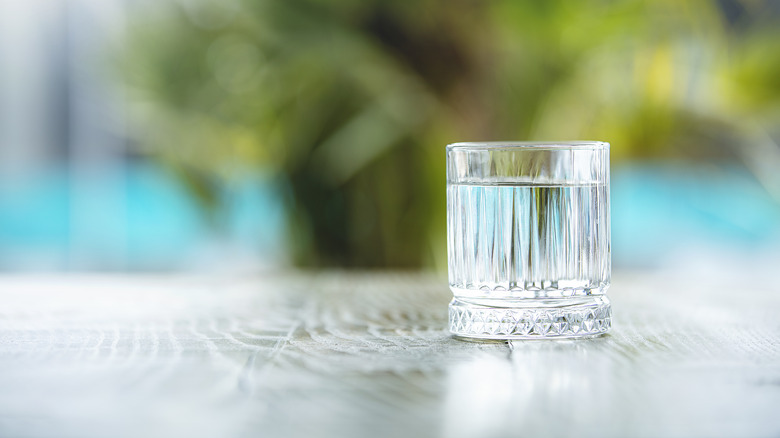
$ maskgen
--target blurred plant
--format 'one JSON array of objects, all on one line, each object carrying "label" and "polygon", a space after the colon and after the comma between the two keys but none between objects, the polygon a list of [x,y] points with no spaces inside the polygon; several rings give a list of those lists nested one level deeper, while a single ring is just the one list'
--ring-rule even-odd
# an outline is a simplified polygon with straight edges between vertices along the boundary
[{"label": "blurred plant", "polygon": [[129,87],[139,144],[181,169],[204,200],[210,199],[210,181],[257,168],[275,171],[281,190],[287,190],[291,249],[297,264],[314,265],[419,267],[444,264],[444,144],[458,140],[597,139],[613,142],[613,159],[684,156],[691,158],[718,157],[752,162],[743,151],[760,137],[768,154],[778,154],[770,143],[779,120],[780,58],[777,12],[769,2],[717,3],[708,1],[478,2],[468,0],[400,2],[387,0],[185,1],[142,9],[132,15],[122,75]]}]

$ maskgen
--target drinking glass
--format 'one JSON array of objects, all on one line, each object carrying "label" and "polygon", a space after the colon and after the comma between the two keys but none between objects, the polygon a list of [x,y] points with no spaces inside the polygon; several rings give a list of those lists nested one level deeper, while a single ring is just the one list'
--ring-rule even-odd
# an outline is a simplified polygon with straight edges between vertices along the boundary
[{"label": "drinking glass", "polygon": [[447,146],[447,212],[449,285],[454,297],[449,306],[449,329],[456,336],[487,339],[571,338],[603,334],[611,328],[611,305],[606,295],[611,273],[609,188],[609,143],[595,141],[538,143],[520,142],[456,143]]}]

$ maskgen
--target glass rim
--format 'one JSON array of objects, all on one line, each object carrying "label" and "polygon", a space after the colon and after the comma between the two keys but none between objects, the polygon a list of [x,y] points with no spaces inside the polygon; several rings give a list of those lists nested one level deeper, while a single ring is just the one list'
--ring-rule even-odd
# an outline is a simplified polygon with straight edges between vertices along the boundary
[{"label": "glass rim", "polygon": [[459,142],[448,144],[445,150],[491,150],[514,149],[553,150],[567,149],[572,150],[600,150],[609,149],[611,145],[607,142],[597,141],[581,141],[543,141],[538,142],[532,141],[497,141],[475,142]]}]

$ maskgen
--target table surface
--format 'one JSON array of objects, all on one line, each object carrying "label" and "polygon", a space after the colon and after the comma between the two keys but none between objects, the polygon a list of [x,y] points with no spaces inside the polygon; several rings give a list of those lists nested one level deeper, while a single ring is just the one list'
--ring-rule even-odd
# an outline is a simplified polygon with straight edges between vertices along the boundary
[{"label": "table surface", "polygon": [[770,281],[747,284],[739,277],[707,281],[705,276],[618,272],[609,293],[613,303],[614,325],[611,334],[589,340],[466,342],[451,338],[446,329],[446,308],[450,295],[444,279],[434,275],[405,273],[292,272],[231,275],[128,276],[121,275],[0,276],[0,437],[295,437],[304,436],[373,437],[643,436],[780,437],[780,290]]}]

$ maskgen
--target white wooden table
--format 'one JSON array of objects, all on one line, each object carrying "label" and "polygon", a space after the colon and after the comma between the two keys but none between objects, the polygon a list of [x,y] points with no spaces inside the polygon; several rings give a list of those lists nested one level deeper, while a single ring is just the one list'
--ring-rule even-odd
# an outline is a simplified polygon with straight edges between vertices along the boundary
[{"label": "white wooden table", "polygon": [[709,282],[663,274],[615,273],[611,295],[615,320],[612,334],[591,340],[472,343],[451,338],[446,329],[446,306],[450,297],[445,280],[431,275],[334,272],[205,276],[0,276],[0,437],[390,437],[631,436],[780,437],[780,289],[770,282],[741,283],[739,277]]}]

